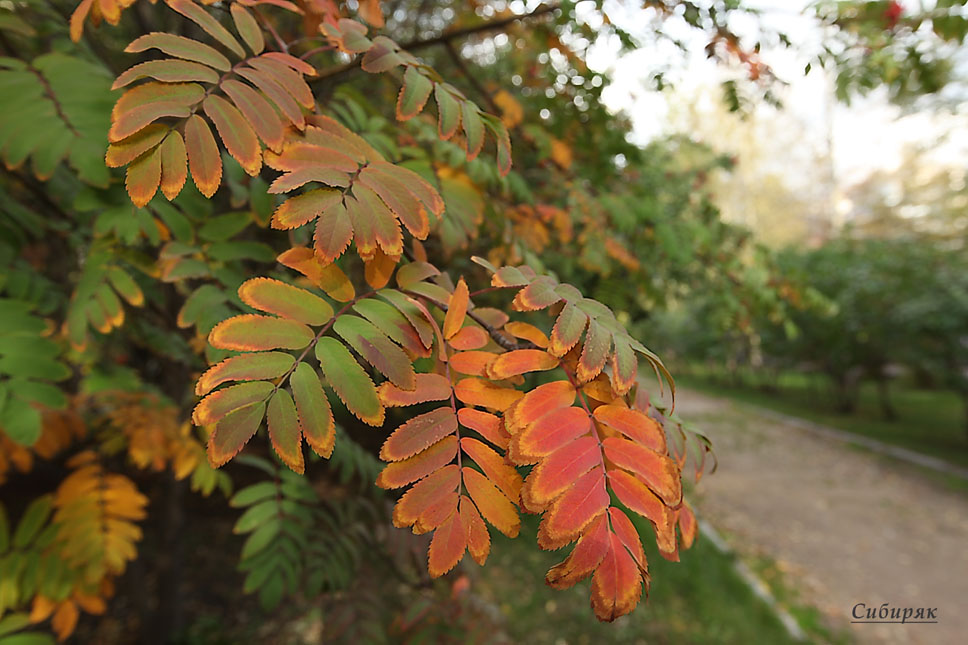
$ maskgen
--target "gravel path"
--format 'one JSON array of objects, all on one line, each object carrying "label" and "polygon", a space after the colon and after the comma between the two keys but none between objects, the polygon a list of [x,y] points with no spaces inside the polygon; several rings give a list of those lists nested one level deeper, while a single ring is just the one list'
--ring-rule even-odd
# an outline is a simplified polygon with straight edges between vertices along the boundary
[{"label": "gravel path", "polygon": [[[731,547],[743,554],[763,554],[775,560],[806,602],[817,607],[862,643],[915,643],[953,645],[968,641],[968,496],[925,476],[918,468],[804,431],[760,412],[752,407],[686,390],[677,395],[677,411],[712,439],[720,468],[701,482],[696,491],[700,512],[726,535]],[[895,608],[937,608],[938,624],[850,624],[851,610],[859,602],[878,609],[884,602]]]}]

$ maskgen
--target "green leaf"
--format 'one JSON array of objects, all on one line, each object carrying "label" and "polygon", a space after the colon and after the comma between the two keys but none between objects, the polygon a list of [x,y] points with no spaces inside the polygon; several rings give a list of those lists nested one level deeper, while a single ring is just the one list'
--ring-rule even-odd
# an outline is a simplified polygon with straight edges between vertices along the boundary
[{"label": "green leaf", "polygon": [[334,311],[326,301],[306,290],[269,278],[253,278],[240,285],[238,292],[242,301],[251,307],[289,319],[316,326],[324,324],[332,318]]},{"label": "green leaf", "polygon": [[0,504],[0,554],[4,553],[9,547],[10,536],[9,527],[9,523],[4,505]]},{"label": "green leaf", "polygon": [[272,481],[263,481],[244,488],[238,491],[229,501],[229,505],[236,508],[246,507],[263,500],[276,497],[279,491],[278,485]]},{"label": "green leaf", "polygon": [[280,510],[279,501],[275,499],[270,499],[254,505],[247,509],[237,521],[233,528],[233,532],[237,534],[248,533],[265,523],[268,519],[278,516]]},{"label": "green leaf", "polygon": [[404,75],[404,84],[400,91],[397,102],[396,115],[399,120],[408,120],[421,112],[433,89],[433,83],[421,73],[416,66],[409,66]]},{"label": "green leaf", "polygon": [[204,64],[222,71],[228,71],[232,68],[230,61],[224,56],[212,47],[191,39],[171,34],[158,32],[153,32],[144,35],[134,40],[125,48],[124,52],[135,53],[144,52],[151,48],[155,48],[171,56]]},{"label": "green leaf", "polygon": [[290,378],[290,384],[295,400],[299,423],[308,444],[319,455],[327,458],[332,454],[335,437],[335,427],[332,412],[318,376],[314,369],[306,363],[300,363]]},{"label": "green leaf", "polygon": [[50,408],[61,409],[67,406],[67,399],[63,391],[55,386],[45,383],[16,378],[8,380],[9,391],[24,400],[36,402]]},{"label": "green leaf", "polygon": [[280,377],[293,367],[295,360],[292,355],[281,352],[259,352],[244,354],[228,358],[213,366],[200,377],[196,385],[196,394],[201,396],[206,394],[223,383],[231,381],[244,381],[265,380]]},{"label": "green leaf", "polygon": [[270,439],[274,449],[282,461],[292,470],[299,473],[304,472],[304,463],[302,451],[302,439],[295,405],[290,394],[285,390],[277,390],[270,401],[267,412],[267,420]]},{"label": "green leaf", "polygon": [[31,543],[49,517],[52,511],[52,504],[50,496],[45,495],[36,499],[28,506],[15,531],[12,540],[13,548],[22,549]]},{"label": "green leaf", "polygon": [[276,349],[302,349],[311,343],[315,336],[312,330],[300,322],[265,316],[248,314],[233,317],[219,323],[209,334],[209,341],[212,346],[221,349],[241,351],[256,351]]},{"label": "green leaf", "polygon": [[235,456],[255,433],[261,423],[265,413],[265,403],[259,403],[243,407],[226,416],[218,422],[209,440],[208,453],[210,462],[216,467],[220,466]]},{"label": "green leaf", "polygon": [[225,214],[210,218],[205,223],[198,231],[199,237],[205,240],[213,242],[222,241],[226,240],[243,231],[252,221],[251,216],[246,212],[234,212]]},{"label": "green leaf", "polygon": [[438,108],[438,133],[441,138],[446,140],[452,137],[455,133],[460,123],[461,110],[460,105],[455,96],[445,89],[443,84],[437,84],[435,87],[435,98]]},{"label": "green leaf", "polygon": [[351,315],[345,315],[338,318],[333,326],[334,331],[346,341],[351,347],[399,388],[410,391],[416,387],[415,375],[410,360],[400,347],[395,344],[375,326],[365,319]]},{"label": "green leaf", "polygon": [[22,445],[31,445],[39,438],[41,429],[41,413],[27,402],[9,396],[0,413],[0,427],[11,440]]},{"label": "green leaf", "polygon": [[267,547],[279,533],[282,525],[281,520],[277,517],[269,519],[264,523],[253,531],[250,536],[246,539],[241,552],[240,559],[245,560],[257,554]]},{"label": "green leaf", "polygon": [[264,381],[257,381],[237,384],[212,393],[202,400],[195,408],[193,412],[193,420],[196,425],[209,425],[218,421],[230,413],[240,408],[264,401],[275,388],[272,383]]},{"label": "green leaf", "polygon": [[315,353],[326,379],[342,401],[353,414],[369,425],[378,426],[382,425],[384,420],[384,409],[378,398],[374,384],[364,370],[353,358],[349,351],[339,342],[332,338],[324,337],[316,344]]}]

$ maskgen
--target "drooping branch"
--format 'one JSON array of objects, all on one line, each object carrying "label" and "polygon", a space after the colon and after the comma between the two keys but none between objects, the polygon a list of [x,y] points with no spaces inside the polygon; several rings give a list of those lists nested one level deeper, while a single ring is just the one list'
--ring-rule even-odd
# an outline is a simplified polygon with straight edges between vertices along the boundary
[{"label": "drooping branch", "polygon": [[[401,49],[412,52],[439,44],[444,44],[476,34],[500,30],[516,22],[534,19],[553,12],[559,8],[559,3],[541,5],[529,13],[499,18],[469,27],[447,31],[439,35],[425,39],[416,39],[400,45]],[[335,66],[320,72],[313,82],[337,78],[353,71],[359,67],[360,61],[358,57],[357,59],[343,65]]]}]

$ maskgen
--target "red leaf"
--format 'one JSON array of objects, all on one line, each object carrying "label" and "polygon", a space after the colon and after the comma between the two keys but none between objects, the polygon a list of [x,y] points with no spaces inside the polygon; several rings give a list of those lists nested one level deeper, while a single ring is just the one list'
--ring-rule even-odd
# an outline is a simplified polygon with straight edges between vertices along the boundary
[{"label": "red leaf", "polygon": [[426,413],[413,417],[394,431],[385,442],[380,452],[380,458],[386,461],[399,461],[413,456],[439,441],[457,430],[458,424],[457,417],[450,407],[441,407]]},{"label": "red leaf", "polygon": [[541,385],[525,395],[513,408],[509,409],[505,417],[508,431],[513,434],[518,430],[532,423],[545,414],[559,408],[571,406],[575,402],[576,390],[568,381],[556,381]]},{"label": "red leaf", "polygon": [[547,550],[555,550],[575,540],[594,519],[604,513],[610,503],[610,498],[606,489],[603,469],[599,467],[593,469],[576,480],[568,490],[554,501],[551,507],[544,515],[538,531],[538,543],[541,548]]},{"label": "red leaf", "polygon": [[577,478],[602,462],[601,452],[597,440],[589,435],[577,439],[560,448],[541,461],[529,474],[522,489],[522,500],[526,508],[535,512],[542,510],[555,498],[571,486]]},{"label": "red leaf", "polygon": [[641,577],[637,565],[616,534],[610,534],[608,547],[603,559],[595,571],[592,583],[592,606],[596,616],[599,620],[610,622],[621,616],[630,613],[636,606],[641,596]]},{"label": "red leaf", "polygon": [[648,486],[669,506],[677,506],[682,499],[681,478],[679,468],[673,460],[635,442],[615,437],[603,439],[604,454],[613,464],[634,474]]},{"label": "red leaf", "polygon": [[620,470],[609,470],[608,475],[609,485],[619,499],[626,507],[651,521],[655,527],[657,542],[660,551],[669,553],[676,552],[676,540],[673,514],[653,492],[643,483],[627,472]]},{"label": "red leaf", "polygon": [[536,462],[583,435],[588,435],[592,428],[592,422],[585,410],[577,407],[566,407],[554,409],[541,417],[524,429],[519,431],[512,437],[509,455],[516,464],[523,465]]}]

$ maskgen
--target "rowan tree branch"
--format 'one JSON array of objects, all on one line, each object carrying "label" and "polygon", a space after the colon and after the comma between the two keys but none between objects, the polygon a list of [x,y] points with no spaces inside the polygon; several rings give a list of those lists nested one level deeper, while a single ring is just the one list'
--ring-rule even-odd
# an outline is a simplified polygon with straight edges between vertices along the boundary
[{"label": "rowan tree branch", "polygon": [[[504,17],[469,27],[451,30],[430,38],[413,40],[401,45],[401,49],[412,52],[439,44],[446,43],[475,34],[499,30],[515,22],[529,20],[551,13],[559,8],[559,3],[541,5],[529,13]],[[312,81],[317,82],[324,79],[333,79],[359,69],[360,57],[353,61],[321,71]]]}]

